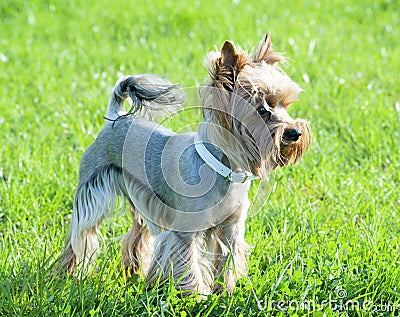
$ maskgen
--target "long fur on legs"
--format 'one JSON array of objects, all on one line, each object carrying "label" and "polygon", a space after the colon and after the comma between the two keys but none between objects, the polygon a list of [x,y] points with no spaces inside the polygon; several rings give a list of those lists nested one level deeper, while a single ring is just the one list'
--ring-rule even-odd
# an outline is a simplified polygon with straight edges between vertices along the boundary
[{"label": "long fur on legs", "polygon": [[133,206],[131,206],[132,225],[130,229],[123,239],[122,256],[122,262],[126,270],[127,276],[128,276],[134,273],[138,273],[140,268],[141,273],[146,274],[148,270],[153,252],[154,237],[148,229],[145,222],[140,216],[136,214]]},{"label": "long fur on legs", "polygon": [[213,276],[211,270],[211,266],[206,256],[206,249],[204,232],[186,233],[171,231],[166,231],[157,236],[155,243],[155,247],[153,256],[147,276],[147,283],[152,284],[158,280],[163,281],[171,276],[177,282],[177,286],[180,290],[191,291],[195,290],[203,294],[210,294],[213,282]]},{"label": "long fur on legs", "polygon": [[216,293],[221,293],[225,287],[228,293],[232,292],[236,284],[236,280],[247,273],[246,254],[249,248],[248,244],[244,241],[246,215],[248,207],[248,203],[246,200],[246,203],[214,230],[214,234],[217,236],[214,254],[214,275],[222,281],[223,285],[220,283],[216,283],[213,291]]},{"label": "long fur on legs", "polygon": [[[98,233],[98,227],[104,217],[108,216],[110,212],[116,208],[118,194],[122,194],[118,186],[118,182],[119,174],[111,167],[105,169],[86,182],[80,184],[75,196],[73,217],[70,226],[64,250],[64,255],[61,261],[61,266],[66,268],[69,272],[73,273],[74,268],[79,264],[88,263],[90,268],[93,264],[99,250]],[[123,199],[123,209],[125,205],[125,201]]]}]

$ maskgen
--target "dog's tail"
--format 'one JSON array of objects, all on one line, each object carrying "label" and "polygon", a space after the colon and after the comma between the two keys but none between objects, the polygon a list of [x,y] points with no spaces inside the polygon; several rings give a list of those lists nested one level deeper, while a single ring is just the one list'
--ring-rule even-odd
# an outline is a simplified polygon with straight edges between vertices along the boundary
[{"label": "dog's tail", "polygon": [[[171,113],[175,111],[183,105],[185,99],[185,95],[178,85],[173,84],[163,77],[159,75],[151,74],[144,74],[140,75],[133,75],[127,76],[121,79],[116,83],[109,101],[108,109],[106,115],[106,122],[114,122],[120,118],[128,115],[143,116],[147,116],[151,121],[156,111]],[[131,98],[131,107],[129,111],[125,111],[124,102],[127,98]]]}]

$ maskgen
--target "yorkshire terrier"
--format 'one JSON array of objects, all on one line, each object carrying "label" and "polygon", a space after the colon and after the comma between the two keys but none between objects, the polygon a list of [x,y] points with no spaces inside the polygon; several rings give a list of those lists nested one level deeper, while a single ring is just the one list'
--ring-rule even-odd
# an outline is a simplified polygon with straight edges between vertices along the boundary
[{"label": "yorkshire terrier", "polygon": [[[72,273],[77,265],[84,263],[91,267],[99,250],[98,228],[102,220],[117,208],[118,195],[122,197],[122,209],[129,202],[133,224],[123,241],[122,261],[128,273],[144,273],[149,285],[172,277],[178,289],[205,294],[225,290],[231,293],[239,277],[245,275],[247,270],[246,260],[245,221],[250,203],[247,194],[252,179],[266,179],[269,172],[278,167],[298,162],[310,146],[310,124],[304,119],[292,119],[287,111],[290,104],[296,101],[302,89],[278,67],[284,60],[283,54],[273,51],[270,33],[250,55],[226,41],[219,52],[212,52],[208,55],[210,82],[200,90],[201,107],[204,118],[197,132],[177,134],[151,121],[153,110],[177,107],[184,103],[185,97],[180,88],[160,76],[148,74],[125,77],[117,82],[110,98],[104,127],[93,144],[85,151],[80,165],[79,182],[74,202],[73,215],[61,264],[67,270]],[[127,98],[131,104],[130,110],[126,111],[123,104]]]}]

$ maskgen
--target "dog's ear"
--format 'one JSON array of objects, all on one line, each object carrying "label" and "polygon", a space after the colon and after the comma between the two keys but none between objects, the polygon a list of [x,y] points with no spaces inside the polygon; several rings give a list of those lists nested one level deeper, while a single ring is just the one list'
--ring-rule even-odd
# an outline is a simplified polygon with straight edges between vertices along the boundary
[{"label": "dog's ear", "polygon": [[228,70],[234,68],[238,57],[237,51],[234,45],[231,41],[225,41],[225,42],[221,49],[221,59],[220,61],[224,67]]},{"label": "dog's ear", "polygon": [[282,54],[280,53],[274,52],[272,43],[271,38],[271,34],[272,33],[268,32],[264,40],[260,42],[258,48],[253,56],[253,62],[258,63],[262,61],[266,62],[267,64],[274,65],[280,62],[284,62],[285,60]]},{"label": "dog's ear", "polygon": [[[238,51],[232,42],[226,41],[223,45],[220,52],[214,51],[209,53],[207,66],[211,80],[211,84],[201,90],[201,95],[203,107],[203,113],[209,111],[209,115],[214,116],[216,122],[226,130],[230,130],[232,127],[232,115],[228,115],[232,112],[229,108],[230,95],[233,91],[238,74],[242,71],[245,66],[251,63],[248,58],[246,53]],[[211,101],[207,98],[211,97]]]},{"label": "dog's ear", "polygon": [[221,56],[219,60],[219,67],[217,68],[218,74],[220,78],[224,78],[224,87],[229,90],[232,90],[238,74],[244,67],[248,63],[247,56],[243,53],[238,53],[234,45],[231,41],[225,41],[225,42],[221,49]]}]

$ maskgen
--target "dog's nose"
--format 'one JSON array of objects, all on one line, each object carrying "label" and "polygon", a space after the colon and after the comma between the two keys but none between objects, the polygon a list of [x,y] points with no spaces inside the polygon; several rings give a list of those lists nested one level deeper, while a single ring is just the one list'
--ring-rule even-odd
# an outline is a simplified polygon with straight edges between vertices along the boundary
[{"label": "dog's nose", "polygon": [[294,142],[298,140],[302,134],[302,132],[298,129],[296,127],[285,132],[287,139]]}]

